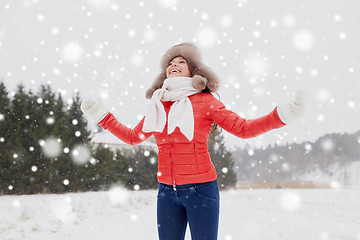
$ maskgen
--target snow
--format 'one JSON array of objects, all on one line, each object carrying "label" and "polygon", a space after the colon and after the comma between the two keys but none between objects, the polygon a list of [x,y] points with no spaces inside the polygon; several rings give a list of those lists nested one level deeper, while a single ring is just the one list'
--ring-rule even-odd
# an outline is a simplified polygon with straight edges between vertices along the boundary
[{"label": "snow", "polygon": [[52,158],[53,158],[57,157],[60,153],[62,148],[61,140],[53,137],[50,137],[44,140],[40,140],[40,142],[39,143],[45,156]]},{"label": "snow", "polygon": [[[156,210],[156,191],[128,191],[121,187],[113,187],[111,191],[44,195],[0,196],[0,239],[5,240],[17,239],[40,240],[45,239],[60,240],[85,239],[89,240],[102,239],[157,239]],[[360,239],[360,231],[358,227],[360,223],[360,189],[307,189],[247,190],[221,191],[221,200],[219,240],[233,240],[240,239],[257,240],[262,239],[273,240],[300,240],[317,239],[356,240]],[[191,239],[188,231],[186,239]]]},{"label": "snow", "polygon": [[293,39],[293,44],[294,42],[295,47],[301,51],[307,51],[309,50],[313,47],[314,43],[314,39],[313,35],[310,31],[306,30],[301,30],[297,32],[296,32]]},{"label": "snow", "polygon": [[91,155],[90,149],[87,149],[89,148],[85,145],[82,144],[78,145],[77,145],[73,148],[71,157],[72,157],[73,162],[80,165],[84,165],[85,164],[89,161],[90,161]]},{"label": "snow", "polygon": [[68,42],[63,46],[62,53],[62,59],[67,62],[76,62],[81,60],[82,59],[84,50],[80,43],[74,42]]},{"label": "snow", "polygon": [[211,47],[215,45],[217,40],[217,35],[216,30],[210,27],[205,27],[201,29],[200,29],[197,34],[198,44],[203,47],[208,48],[206,47]]}]

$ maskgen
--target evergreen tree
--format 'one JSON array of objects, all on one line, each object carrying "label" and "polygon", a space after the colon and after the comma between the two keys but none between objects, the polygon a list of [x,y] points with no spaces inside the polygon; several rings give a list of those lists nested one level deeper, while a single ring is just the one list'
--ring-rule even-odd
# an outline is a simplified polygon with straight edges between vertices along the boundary
[{"label": "evergreen tree", "polygon": [[[62,148],[64,149],[64,153],[57,157],[58,164],[57,165],[55,175],[58,180],[58,189],[61,185],[62,191],[75,191],[80,190],[77,182],[85,179],[80,174],[82,168],[86,168],[91,156],[91,148],[89,142],[89,138],[90,132],[87,128],[87,122],[83,117],[83,115],[80,109],[81,101],[79,93],[77,93],[76,96],[71,99],[71,104],[66,108],[63,116],[59,118],[60,122],[64,125],[58,125],[59,129]],[[63,185],[64,181],[69,181],[69,185]],[[61,106],[56,108],[59,112]],[[58,103],[61,104],[62,100]]]},{"label": "evergreen tree", "polygon": [[128,170],[129,174],[127,174],[129,177],[126,186],[130,189],[137,189],[138,186],[140,190],[141,189],[153,189],[158,186],[157,177],[157,156],[156,152],[142,148],[143,147],[139,147],[134,149],[133,153],[128,158],[129,167]]},{"label": "evergreen tree", "polygon": [[49,162],[52,164],[47,168],[47,187],[48,191],[54,193],[61,192],[65,189],[64,182],[65,178],[59,177],[60,173],[61,165],[70,161],[70,156],[64,143],[63,135],[66,134],[67,125],[66,118],[66,106],[62,98],[61,94],[57,94],[56,101],[53,107],[51,116],[49,121],[54,121],[54,123],[50,139],[51,141],[58,140],[58,145],[53,146],[57,149],[52,150],[58,152],[53,152],[53,155],[47,157]]},{"label": "evergreen tree", "polygon": [[98,146],[95,150],[93,154],[93,158],[89,164],[85,165],[81,170],[82,174],[78,174],[83,177],[84,181],[87,190],[105,190],[111,185],[117,182],[117,170],[115,153],[108,149],[103,146]]},{"label": "evergreen tree", "polygon": [[129,153],[127,154],[125,150],[117,150],[115,153],[114,158],[115,156],[116,172],[116,183],[120,184],[128,188],[130,188],[131,187],[128,182],[129,182],[131,172],[129,171],[130,167],[129,158]]},{"label": "evergreen tree", "polygon": [[0,193],[9,193],[9,187],[13,185],[10,181],[11,177],[11,173],[9,170],[13,163],[12,158],[13,158],[11,154],[8,150],[11,145],[10,136],[11,138],[11,128],[12,128],[10,120],[10,99],[5,85],[2,81],[0,84]]},{"label": "evergreen tree", "polygon": [[224,138],[221,134],[221,130],[217,128],[214,133],[209,136],[208,145],[209,152],[213,163],[216,169],[220,189],[226,189],[235,186],[236,182],[236,175],[234,171],[234,164],[231,153],[226,148],[224,142]]},{"label": "evergreen tree", "polygon": [[58,135],[54,131],[56,125],[58,125],[57,120],[54,115],[54,110],[57,103],[56,96],[49,85],[42,85],[38,93],[32,97],[31,106],[32,111],[31,112],[29,131],[33,139],[33,145],[29,161],[32,170],[31,174],[32,182],[28,192],[32,193],[45,192],[49,192],[49,187],[50,175],[49,171],[54,161],[56,161],[56,157],[61,153],[61,143]]}]

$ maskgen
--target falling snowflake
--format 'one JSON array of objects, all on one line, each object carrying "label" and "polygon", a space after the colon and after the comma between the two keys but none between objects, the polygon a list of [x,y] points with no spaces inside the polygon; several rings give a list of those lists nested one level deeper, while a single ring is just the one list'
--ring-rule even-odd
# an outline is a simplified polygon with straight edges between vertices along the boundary
[{"label": "falling snowflake", "polygon": [[335,20],[333,21],[340,22],[342,19],[341,15],[337,14],[335,14],[333,18]]},{"label": "falling snowflake", "polygon": [[154,165],[156,162],[156,158],[155,157],[151,157],[150,159],[150,163]]},{"label": "falling snowflake", "polygon": [[124,187],[120,186],[114,186],[113,185],[107,193],[107,195],[109,200],[113,206],[117,206],[122,205],[128,201],[129,197],[129,193]]},{"label": "falling snowflake", "polygon": [[313,47],[314,43],[314,37],[312,33],[308,30],[301,30],[297,32],[296,32],[293,37],[293,43],[295,47],[299,50],[303,51],[307,51],[311,49]]},{"label": "falling snowflake", "polygon": [[81,145],[76,145],[72,150],[71,159],[72,157],[73,162],[77,163],[75,164],[83,165],[87,163],[90,159],[91,155],[90,150],[85,145],[79,144]]},{"label": "falling snowflake", "polygon": [[322,149],[326,152],[333,150],[333,149],[335,146],[335,145],[332,139],[328,138],[327,138],[323,140],[322,139],[321,145]]},{"label": "falling snowflake", "polygon": [[46,119],[46,123],[49,125],[53,125],[55,123],[55,119],[53,117],[49,117]]},{"label": "falling snowflake", "polygon": [[63,149],[64,154],[65,153],[69,153],[70,151],[70,149],[66,147]]},{"label": "falling snowflake", "polygon": [[252,77],[261,77],[267,74],[267,73],[269,66],[267,60],[267,58],[258,53],[257,54],[249,56],[244,62],[245,68],[245,73],[251,76]]},{"label": "falling snowflake", "polygon": [[301,199],[298,193],[290,191],[285,193],[281,196],[280,203],[282,208],[287,211],[295,211],[299,209],[301,205]]},{"label": "falling snowflake", "polygon": [[39,142],[40,147],[41,145],[42,151],[46,157],[53,158],[57,157],[60,153],[62,148],[61,140],[53,137],[50,137],[42,141],[41,139]]},{"label": "falling snowflake", "polygon": [[67,62],[76,62],[82,59],[84,52],[83,46],[80,43],[76,42],[69,42],[65,44],[62,49],[62,59]]},{"label": "falling snowflake", "polygon": [[317,97],[320,101],[324,102],[328,101],[331,95],[329,90],[327,89],[322,89],[317,92]]},{"label": "falling snowflake", "polygon": [[306,151],[308,151],[308,152],[312,150],[312,145],[308,143],[306,143],[304,147],[305,147]]},{"label": "falling snowflake", "polygon": [[287,27],[293,27],[296,23],[296,17],[294,15],[290,14],[286,15],[285,15],[282,20],[283,20],[283,25]]},{"label": "falling snowflake", "polygon": [[210,27],[203,27],[205,28],[200,29],[197,34],[197,38],[198,44],[202,46],[203,47],[210,47],[214,46],[217,40],[217,35],[216,30]]},{"label": "falling snowflake", "polygon": [[130,218],[132,221],[137,221],[138,220],[138,216],[136,214],[132,214],[131,213]]},{"label": "falling snowflake", "polygon": [[289,164],[285,163],[283,164],[282,165],[282,171],[285,172],[289,172],[290,170],[291,169]]},{"label": "falling snowflake", "polygon": [[112,1],[110,0],[88,0],[88,2],[94,9],[99,10],[104,10],[108,9],[111,5]]},{"label": "falling snowflake", "polygon": [[144,59],[144,57],[142,55],[138,54],[134,54],[131,58],[131,63],[135,66],[139,66],[143,63]]},{"label": "falling snowflake", "polygon": [[152,29],[147,29],[146,32],[145,30],[143,35],[145,40],[150,42],[155,40],[157,35],[155,31]]},{"label": "falling snowflake", "polygon": [[177,3],[178,5],[178,0],[158,0],[158,3],[163,7],[168,8],[172,8],[176,7]]},{"label": "falling snowflake", "polygon": [[347,38],[347,34],[343,32],[339,33],[339,38],[342,40],[346,40]]},{"label": "falling snowflake", "polygon": [[226,15],[222,17],[220,21],[221,25],[225,28],[227,28],[231,27],[233,23],[233,19],[231,15]]},{"label": "falling snowflake", "polygon": [[45,19],[44,15],[40,14],[37,14],[36,18],[39,22],[43,22]]},{"label": "falling snowflake", "polygon": [[56,202],[55,201],[51,207],[51,212],[54,219],[60,222],[65,224],[69,224],[74,223],[77,219],[75,213],[71,204],[70,201],[65,198],[64,200],[60,200]]}]

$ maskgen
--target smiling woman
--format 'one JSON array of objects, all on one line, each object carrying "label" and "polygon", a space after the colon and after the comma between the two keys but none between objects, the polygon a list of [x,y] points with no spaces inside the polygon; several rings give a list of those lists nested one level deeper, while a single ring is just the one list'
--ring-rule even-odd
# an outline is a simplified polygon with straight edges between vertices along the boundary
[{"label": "smiling woman", "polygon": [[189,66],[187,63],[186,59],[185,59],[182,57],[174,57],[176,58],[172,59],[168,66],[166,70],[166,74],[167,78],[176,77],[190,77],[192,76],[191,73]]},{"label": "smiling woman", "polygon": [[88,115],[104,128],[108,130],[121,140],[131,145],[136,145],[153,135],[158,146],[158,173],[159,189],[157,203],[157,216],[159,240],[165,240],[169,239],[184,240],[186,229],[189,223],[192,239],[203,239],[216,240],[218,232],[219,210],[219,191],[215,166],[212,162],[208,150],[208,139],[211,127],[216,123],[225,130],[240,138],[251,138],[286,125],[280,116],[281,112],[285,120],[289,121],[301,116],[303,112],[305,97],[300,95],[293,101],[276,108],[267,115],[256,119],[248,120],[229,110],[218,100],[211,93],[216,91],[219,84],[219,80],[214,72],[202,63],[200,53],[195,45],[188,43],[184,43],[173,46],[165,53],[161,61],[161,72],[147,91],[146,96],[150,101],[147,114],[132,130],[121,123],[104,107],[90,99],[85,100],[81,106],[82,111]]}]

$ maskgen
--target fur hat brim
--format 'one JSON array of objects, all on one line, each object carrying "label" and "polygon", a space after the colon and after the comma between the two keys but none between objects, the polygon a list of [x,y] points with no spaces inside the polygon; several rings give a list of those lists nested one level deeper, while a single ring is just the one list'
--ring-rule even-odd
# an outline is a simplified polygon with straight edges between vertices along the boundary
[{"label": "fur hat brim", "polygon": [[203,90],[207,87],[211,92],[217,91],[219,84],[219,80],[216,74],[208,67],[202,63],[201,59],[201,55],[198,49],[194,44],[190,43],[181,43],[170,48],[164,55],[161,60],[161,73],[157,77],[150,88],[146,92],[146,98],[151,99],[152,95],[155,90],[161,88],[163,83],[166,78],[166,70],[170,61],[176,57],[180,56],[186,59],[189,66],[193,75],[193,87],[199,90]]}]

